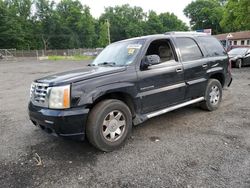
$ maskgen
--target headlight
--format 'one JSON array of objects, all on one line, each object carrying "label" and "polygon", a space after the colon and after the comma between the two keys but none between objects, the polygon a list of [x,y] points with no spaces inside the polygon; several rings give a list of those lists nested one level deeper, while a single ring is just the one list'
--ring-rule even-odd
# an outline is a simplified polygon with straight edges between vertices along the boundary
[{"label": "headlight", "polygon": [[63,109],[70,108],[70,85],[66,85],[68,86],[62,86],[52,87],[50,91],[49,100],[49,108],[54,109]]},{"label": "headlight", "polygon": [[30,98],[31,98],[35,88],[35,83],[33,81],[30,88]]}]

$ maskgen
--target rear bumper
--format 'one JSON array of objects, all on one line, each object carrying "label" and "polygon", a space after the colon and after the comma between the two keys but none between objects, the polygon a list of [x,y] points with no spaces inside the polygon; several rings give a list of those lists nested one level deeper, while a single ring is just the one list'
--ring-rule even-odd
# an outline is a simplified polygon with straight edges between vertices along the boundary
[{"label": "rear bumper", "polygon": [[70,137],[75,139],[82,140],[85,138],[85,127],[87,120],[89,109],[83,107],[79,108],[75,108],[64,110],[55,110],[43,108],[35,106],[31,103],[29,103],[29,115],[30,119],[33,123],[35,125],[39,127],[46,132],[57,136]]}]

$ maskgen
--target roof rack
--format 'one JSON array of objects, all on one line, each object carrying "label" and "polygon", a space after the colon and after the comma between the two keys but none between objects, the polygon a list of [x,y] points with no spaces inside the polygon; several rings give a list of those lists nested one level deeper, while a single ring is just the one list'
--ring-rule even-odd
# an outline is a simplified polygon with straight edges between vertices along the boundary
[{"label": "roof rack", "polygon": [[168,35],[195,35],[204,36],[205,34],[205,36],[209,34],[205,33],[193,31],[189,31],[183,32],[176,31],[173,31],[171,32],[167,32],[163,34]]}]

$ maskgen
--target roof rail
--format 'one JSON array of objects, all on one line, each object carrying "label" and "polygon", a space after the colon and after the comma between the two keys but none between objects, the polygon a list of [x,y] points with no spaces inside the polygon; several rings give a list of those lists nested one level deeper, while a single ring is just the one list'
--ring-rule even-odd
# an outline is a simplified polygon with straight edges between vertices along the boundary
[{"label": "roof rail", "polygon": [[173,31],[171,32],[167,32],[163,34],[168,35],[195,35],[204,36],[205,34],[205,36],[209,34],[205,33],[193,31],[189,31],[183,32],[176,31]]}]

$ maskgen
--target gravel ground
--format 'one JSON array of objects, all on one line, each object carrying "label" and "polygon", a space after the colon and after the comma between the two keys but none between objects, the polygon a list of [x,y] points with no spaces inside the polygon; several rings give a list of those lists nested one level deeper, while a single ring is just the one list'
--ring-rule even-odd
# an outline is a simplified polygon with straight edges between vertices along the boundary
[{"label": "gravel ground", "polygon": [[[52,73],[74,69],[84,66],[89,62],[51,62],[47,61],[41,62],[29,60],[14,62],[0,62],[0,174],[0,187],[136,187],[250,187],[250,67],[233,70],[234,80],[232,86],[224,91],[224,98],[220,108],[214,112],[207,112],[195,107],[187,107],[152,119],[134,128],[132,136],[126,143],[124,147],[116,151],[109,153],[100,152],[85,142],[77,142],[54,137],[42,132],[30,122],[27,113],[27,106],[29,98],[29,90],[32,80]],[[40,156],[41,161],[39,165],[38,162]]]}]

